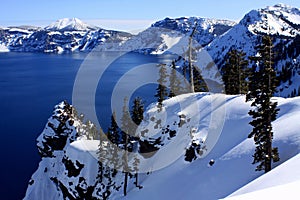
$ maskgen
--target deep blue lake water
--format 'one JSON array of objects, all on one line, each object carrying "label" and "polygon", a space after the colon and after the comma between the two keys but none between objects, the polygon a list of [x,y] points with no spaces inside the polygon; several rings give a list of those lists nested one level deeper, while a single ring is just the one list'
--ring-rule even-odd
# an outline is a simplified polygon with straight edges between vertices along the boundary
[{"label": "deep blue lake water", "polygon": [[[37,169],[40,158],[36,146],[36,139],[43,129],[48,119],[52,113],[54,105],[65,99],[72,104],[72,94],[74,81],[77,73],[80,67],[87,55],[86,53],[62,54],[63,55],[32,53],[10,53],[0,53],[0,132],[2,141],[0,146],[1,160],[0,169],[1,177],[0,198],[8,200],[13,199],[21,199],[24,197],[28,182],[33,172]],[[143,55],[135,53],[129,53],[116,60],[107,70],[102,77],[95,96],[97,114],[100,124],[104,128],[108,125],[110,117],[110,102],[113,86],[127,71],[136,66],[148,63],[166,63],[175,57],[170,55],[158,56]],[[153,101],[156,85],[150,84],[139,88],[132,96],[140,96],[146,99],[146,106]],[[134,81],[142,77],[132,76],[130,80]],[[101,58],[105,60],[106,56],[110,56],[104,53]],[[125,89],[127,84],[122,84]]]}]

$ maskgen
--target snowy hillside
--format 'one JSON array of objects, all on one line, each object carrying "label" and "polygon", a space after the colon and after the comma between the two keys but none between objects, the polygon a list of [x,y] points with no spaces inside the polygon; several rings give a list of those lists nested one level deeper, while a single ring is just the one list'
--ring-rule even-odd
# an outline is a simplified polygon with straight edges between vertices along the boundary
[{"label": "snowy hillside", "polygon": [[265,174],[246,185],[232,194],[226,199],[231,200],[238,199],[238,200],[266,198],[269,199],[283,199],[287,197],[290,199],[297,199],[300,194],[299,188],[300,184],[300,171],[298,170],[300,165],[300,154],[298,154],[273,170],[269,173]]},{"label": "snowy hillside", "polygon": [[[133,181],[129,182],[128,195],[124,197],[121,189],[111,189],[111,199],[201,199],[210,200],[224,198],[235,191],[240,194],[262,188],[250,186],[245,189],[237,190],[262,175],[262,172],[256,172],[255,167],[252,163],[252,156],[255,147],[252,139],[246,138],[252,127],[248,123],[250,119],[247,113],[250,108],[250,103],[245,103],[245,96],[227,96],[220,94],[197,93],[181,95],[165,101],[163,110],[159,113],[155,104],[150,105],[144,114],[144,120],[137,130],[140,136],[138,148],[140,153],[133,156],[138,156],[141,162],[139,166],[141,190],[134,186]],[[98,148],[99,140],[87,140],[85,134],[75,134],[83,130],[87,130],[76,116],[67,112],[69,107],[62,103],[57,107],[38,140],[39,152],[49,152],[43,156],[38,168],[30,180],[25,199],[81,199],[90,195],[100,198],[97,180],[97,157],[96,152]],[[285,161],[300,153],[300,138],[299,131],[300,127],[298,123],[300,116],[300,98],[272,98],[278,103],[280,110],[277,120],[273,122],[274,132],[274,146],[279,147],[280,162],[276,163],[275,170],[270,172],[269,181],[274,185],[285,184],[291,181],[300,181],[293,166],[288,175],[281,174],[290,181],[274,178],[277,170],[284,169]],[[114,184],[122,187],[123,174],[119,172],[113,180]],[[63,139],[62,146],[54,148],[52,140],[59,137]],[[266,175],[256,180],[262,183]],[[192,162],[186,161],[187,157],[192,158]],[[211,167],[209,163],[213,159],[214,163]],[[294,178],[290,180],[291,174],[295,174]],[[83,135],[74,139],[74,135]],[[57,130],[65,130],[58,134]],[[286,165],[291,166],[289,160]],[[201,153],[195,155],[196,151]]]},{"label": "snowy hillside", "polygon": [[57,31],[86,31],[99,29],[97,27],[89,25],[83,22],[77,18],[70,18],[72,19],[66,18],[62,18],[64,19],[60,19],[46,27],[45,28],[46,30]]},{"label": "snowy hillside", "polygon": [[58,53],[67,52],[90,51],[99,45],[103,45],[108,39],[119,43],[129,39],[131,34],[123,32],[108,30],[103,29],[89,25],[76,18],[69,19],[65,18],[57,21],[44,28],[34,28],[26,26],[14,27],[0,29],[0,48],[4,51],[35,52],[53,52]]},{"label": "snowy hillside", "polygon": [[245,16],[239,23],[230,30],[216,39],[203,49],[208,52],[219,68],[223,67],[225,63],[227,53],[233,49],[243,50],[247,56],[253,56],[256,54],[255,47],[262,42],[260,42],[261,36],[266,34],[270,34],[274,40],[275,62],[275,66],[278,75],[283,77],[287,75],[282,71],[288,71],[290,78],[281,78],[282,82],[278,88],[279,92],[278,95],[285,97],[292,96],[292,92],[297,93],[300,85],[299,83],[300,65],[300,50],[299,46],[300,32],[300,10],[297,8],[293,8],[283,4],[279,4],[274,6],[270,6],[266,8],[257,10],[253,10],[247,14]]},{"label": "snowy hillside", "polygon": [[196,17],[183,17],[181,18],[176,18],[174,19],[168,18],[158,21],[142,32],[128,40],[122,43],[118,43],[106,44],[102,46],[99,46],[99,50],[105,50],[110,49],[122,51],[135,51],[143,53],[162,54],[166,52],[176,45],[179,49],[175,53],[182,54],[185,49],[187,45],[187,40],[184,39],[190,36],[194,28],[196,27],[196,33],[193,38],[200,44],[197,45],[205,46],[215,39],[218,36],[228,31],[231,27],[235,25],[235,22],[224,20],[211,19]]}]

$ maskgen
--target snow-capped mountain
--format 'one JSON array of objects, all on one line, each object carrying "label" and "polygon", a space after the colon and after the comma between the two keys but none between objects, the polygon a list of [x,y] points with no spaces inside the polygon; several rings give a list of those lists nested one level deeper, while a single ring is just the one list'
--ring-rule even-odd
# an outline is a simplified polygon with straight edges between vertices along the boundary
[{"label": "snow-capped mountain", "polygon": [[179,49],[175,50],[181,54],[185,49],[186,51],[187,42],[186,38],[190,36],[194,28],[196,27],[195,33],[193,37],[199,44],[197,45],[205,46],[215,39],[215,38],[224,33],[234,26],[235,22],[224,20],[211,19],[196,17],[184,17],[180,18],[176,18],[174,19],[166,18],[155,23],[145,30],[141,32],[137,35],[132,37],[128,40],[121,43],[111,43],[99,46],[99,50],[113,49],[118,51],[134,51],[144,53],[158,54],[162,54],[166,52],[176,45]]},{"label": "snow-capped mountain", "polygon": [[64,19],[60,19],[46,27],[45,28],[46,30],[57,31],[86,31],[99,29],[98,27],[92,26],[83,22],[77,18],[62,18]]},{"label": "snow-capped mountain", "polygon": [[215,39],[216,37],[221,35],[233,27],[236,23],[232,21],[226,20],[211,19],[198,17],[180,17],[182,18],[169,19],[171,18],[166,18],[153,24],[151,27],[157,27],[166,29],[175,30],[181,32],[181,33],[190,35],[193,29],[196,28],[196,31],[194,37],[193,37],[200,45],[205,46]]},{"label": "snow-capped mountain", "polygon": [[[93,140],[94,136],[88,134],[94,125],[90,124],[85,126],[75,114],[72,107],[65,102],[59,104],[55,109],[44,130],[38,138],[38,146],[42,159],[37,170],[32,176],[24,199],[57,199],[91,199],[95,198],[102,199],[101,194],[109,188],[109,199],[193,199],[202,198],[209,200],[224,198],[253,180],[261,176],[263,172],[256,172],[255,167],[252,163],[252,156],[255,147],[253,139],[247,139],[252,127],[248,124],[251,119],[248,114],[251,102],[245,103],[245,96],[227,96],[220,94],[197,93],[180,95],[163,102],[164,108],[159,112],[156,104],[151,104],[144,114],[144,119],[138,129],[140,140],[138,145],[139,153],[133,154],[140,159],[139,169],[141,172],[139,176],[139,184],[143,187],[135,187],[133,177],[129,179],[127,196],[123,197],[123,189],[124,173],[118,172],[110,181],[104,182],[109,175],[105,175],[101,182],[99,182],[98,169],[98,158],[99,140]],[[287,160],[300,153],[299,124],[290,122],[296,122],[300,116],[300,98],[296,97],[291,99],[277,98],[272,99],[277,102],[280,109],[277,120],[273,122],[274,138],[273,145],[279,148],[280,161],[273,166],[279,166]],[[299,179],[300,176],[293,176],[293,179],[278,179],[271,187],[281,184],[286,184]],[[214,129],[219,131],[219,137],[211,147]],[[236,194],[242,194],[247,190],[240,190]],[[252,187],[252,191],[255,191],[258,186]],[[291,171],[290,177],[296,171]],[[220,125],[220,130],[215,128]]]},{"label": "snow-capped mountain", "polygon": [[102,29],[97,27],[91,26],[83,22],[76,18],[71,19],[63,19],[56,22],[50,25],[45,28],[35,28],[26,26],[14,27],[0,29],[0,48],[6,51],[37,52],[59,52],[90,51],[96,47],[96,46],[104,44],[108,39],[117,42],[121,42],[131,37],[131,34],[123,32]]},{"label": "snow-capped mountain", "polygon": [[[300,50],[299,46],[300,32],[300,10],[283,4],[277,4],[279,5],[272,6],[262,9],[250,11],[240,22],[227,32],[217,38],[207,46],[204,48],[210,55],[219,69],[224,66],[227,52],[233,49],[243,50],[247,56],[256,56],[255,46],[261,43],[261,36],[268,34],[274,39],[275,60],[274,64],[278,75],[282,81],[278,89],[279,90],[278,95],[286,97],[291,96],[292,92],[298,93],[300,68]],[[282,78],[285,76],[291,76],[288,78]],[[284,71],[288,71],[288,75]]]}]

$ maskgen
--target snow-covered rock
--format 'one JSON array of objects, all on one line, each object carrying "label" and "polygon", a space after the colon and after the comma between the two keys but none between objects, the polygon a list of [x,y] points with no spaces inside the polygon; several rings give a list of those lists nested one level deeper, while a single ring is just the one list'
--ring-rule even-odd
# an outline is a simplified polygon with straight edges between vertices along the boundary
[{"label": "snow-covered rock", "polygon": [[215,39],[218,36],[224,33],[230,29],[236,23],[231,21],[225,20],[221,20],[211,19],[196,17],[183,17],[172,19],[168,18],[158,21],[145,30],[134,36],[128,40],[121,43],[112,43],[99,46],[99,50],[109,50],[111,49],[119,51],[134,51],[144,53],[158,54],[162,54],[169,51],[173,46],[177,46],[179,48],[174,52],[174,49],[171,53],[181,54],[186,50],[187,42],[186,38],[190,36],[194,28],[196,27],[196,32],[193,37],[195,41],[197,41],[199,46],[205,46]]},{"label": "snow-covered rock", "polygon": [[[212,58],[219,69],[225,65],[226,59],[226,55],[230,50],[235,49],[244,51],[247,57],[256,55],[255,47],[259,44],[261,44],[261,36],[268,34],[273,38],[275,56],[274,59],[274,63],[277,73],[281,80],[277,95],[285,97],[292,96],[292,92],[297,93],[300,85],[298,80],[300,67],[299,61],[300,51],[299,47],[300,33],[300,10],[283,4],[278,4],[276,5],[267,7],[263,9],[253,10],[246,14],[240,22],[227,32],[214,40],[203,49],[207,51]],[[286,79],[284,71],[288,71],[290,77]],[[252,67],[250,63],[248,67]]]},{"label": "snow-covered rock", "polygon": [[86,31],[99,29],[98,27],[92,26],[88,24],[83,22],[77,18],[62,18],[64,19],[60,19],[46,27],[45,28],[46,30],[57,31]]},{"label": "snow-covered rock", "polygon": [[[246,138],[252,129],[249,124],[250,118],[247,113],[250,108],[250,103],[245,103],[245,96],[228,96],[220,94],[198,93],[177,96],[163,102],[164,108],[159,113],[156,104],[150,105],[144,114],[144,120],[138,129],[139,134],[139,153],[133,153],[140,158],[140,170],[144,170],[139,176],[140,183],[143,187],[142,189],[135,187],[133,181],[129,181],[127,197],[123,196],[122,189],[111,189],[110,199],[193,199],[202,198],[208,200],[224,198],[248,183],[261,176],[262,172],[255,172],[255,165],[251,164],[255,146],[253,140]],[[98,157],[96,153],[100,140],[87,140],[82,137],[77,137],[74,141],[67,142],[63,150],[54,150],[53,157],[43,157],[39,167],[30,180],[25,199],[81,199],[92,196],[101,199],[98,192],[99,188],[97,180]],[[300,97],[287,99],[281,98],[272,98],[277,102],[280,109],[277,120],[273,122],[274,138],[273,145],[279,148],[280,162],[274,164],[275,170],[257,179],[259,183],[266,181],[263,177],[268,176],[267,181],[276,185],[281,183],[286,185],[286,180],[300,181],[298,175],[292,176],[298,173],[294,165],[288,171],[283,169],[287,166],[291,166],[289,161],[285,164],[287,160],[300,153],[299,121],[300,115]],[[189,147],[194,144],[199,144],[200,149],[192,149],[196,155],[190,163],[185,160]],[[47,126],[37,141],[45,141],[44,137],[53,137],[57,134],[48,131]],[[122,186],[124,177],[123,173],[118,173],[112,181]],[[78,130],[82,129],[83,124],[75,118],[72,130]],[[59,110],[63,111],[59,116],[68,116],[61,107],[57,106],[52,116],[57,116]],[[283,170],[285,173],[278,179],[275,175]],[[48,122],[53,122],[54,126],[59,123],[51,117]],[[210,161],[214,159],[214,165],[209,165]],[[151,144],[154,148],[148,148]],[[214,137],[215,133],[219,137]]]},{"label": "snow-covered rock", "polygon": [[12,27],[0,29],[0,44],[10,51],[31,52],[45,52],[50,53],[75,52],[82,51],[84,52],[93,50],[96,46],[104,44],[108,39],[119,43],[130,38],[131,34],[123,32],[102,29],[98,27],[92,26],[85,23],[76,18],[69,19],[62,19],[44,28],[32,27],[28,26]]}]

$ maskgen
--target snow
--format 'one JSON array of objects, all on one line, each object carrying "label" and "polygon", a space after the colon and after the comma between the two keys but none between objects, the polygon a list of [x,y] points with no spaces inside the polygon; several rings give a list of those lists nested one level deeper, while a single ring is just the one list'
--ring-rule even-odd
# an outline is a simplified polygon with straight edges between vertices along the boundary
[{"label": "snow", "polygon": [[253,200],[274,199],[272,200],[281,199],[287,199],[294,200],[298,199],[300,195],[300,191],[299,189],[300,185],[300,181],[295,181],[297,182],[293,182],[286,184],[277,186],[253,192],[240,195],[227,198],[225,199],[228,200]]},{"label": "snow", "polygon": [[19,28],[15,27],[17,28],[11,28],[10,27],[9,32],[18,32],[24,34],[30,34],[33,32],[25,29]]},{"label": "snow", "polygon": [[[208,200],[212,200],[224,198],[230,195],[230,199],[259,199],[257,195],[266,195],[273,191],[276,196],[288,196],[288,192],[299,194],[294,187],[299,187],[300,177],[299,167],[300,163],[300,137],[299,132],[300,126],[298,122],[300,118],[300,97],[287,99],[276,97],[271,100],[277,102],[280,109],[277,120],[273,122],[274,132],[274,146],[279,147],[280,161],[274,165],[274,169],[267,174],[255,171],[255,165],[251,164],[255,146],[252,139],[247,139],[252,127],[248,124],[251,119],[247,114],[251,103],[245,103],[245,95],[228,95],[203,93],[181,95],[165,101],[163,111],[158,112],[155,104],[150,105],[144,114],[145,118],[138,130],[149,130],[144,136],[140,136],[142,140],[161,137],[161,145],[157,145],[160,149],[150,158],[146,159],[140,156],[141,164],[139,169],[144,171],[140,176],[140,182],[144,189],[138,189],[129,185],[129,194],[124,198],[121,192],[112,193],[112,199],[195,199],[202,198]],[[62,199],[51,181],[49,181],[49,177],[55,176],[66,185],[70,182],[77,183],[77,177],[67,177],[64,166],[57,161],[65,156],[74,162],[84,163],[84,167],[79,175],[85,177],[88,184],[93,185],[97,171],[97,158],[98,140],[87,140],[83,136],[65,147],[65,153],[59,151],[55,153],[56,158],[43,158],[38,169],[33,176],[34,184],[28,188],[25,199],[48,199],[52,197],[56,199]],[[204,154],[191,163],[184,161],[185,149],[190,145],[192,140],[207,146],[207,150],[204,149]],[[176,136],[171,138],[161,132],[167,127],[171,130],[176,130]],[[185,122],[180,128],[177,124],[181,115],[185,115]],[[158,120],[162,120],[159,128],[154,127]],[[45,167],[49,168],[48,173],[44,172]],[[209,163],[213,159],[214,163],[211,167]],[[122,182],[122,175],[117,179]],[[81,123],[73,123],[78,127]],[[57,163],[54,168],[50,167]],[[147,176],[146,172],[151,172]],[[70,190],[74,190],[73,185]]]},{"label": "snow", "polygon": [[[180,41],[181,37],[171,37],[171,36],[166,34],[162,34],[161,36],[162,40],[163,38],[164,44],[162,44],[158,47],[159,51],[155,52],[157,54],[161,54],[165,51],[167,51],[175,45]],[[164,49],[163,47],[164,47],[165,44],[168,47]]]},{"label": "snow", "polygon": [[9,52],[9,50],[5,45],[1,44],[0,45],[0,52]]},{"label": "snow", "polygon": [[[227,96],[225,105],[226,109],[226,120],[220,137],[217,144],[205,158],[197,160],[189,166],[180,158],[170,166],[164,169],[154,172],[142,183],[145,189],[133,192],[125,199],[137,199],[141,198],[152,199],[158,198],[163,199],[167,198],[172,199],[192,199],[198,197],[205,197],[205,199],[216,199],[224,197],[233,191],[252,180],[261,175],[261,172],[254,172],[255,167],[251,164],[252,160],[251,156],[254,151],[254,145],[252,139],[247,139],[247,135],[250,131],[249,120],[247,113],[249,109],[249,104],[244,103],[244,96]],[[288,99],[277,98],[279,105],[282,110],[279,114],[279,118],[274,122],[275,138],[274,145],[278,145],[283,161],[300,151],[300,142],[296,137],[299,125],[297,123],[287,130],[282,128],[292,121],[298,121],[300,117],[300,98]],[[206,108],[211,106],[207,103],[202,102],[208,97],[204,96],[198,100],[204,105],[198,107],[201,112]],[[198,132],[205,130],[202,126],[206,124],[204,121],[200,120],[198,126]],[[169,155],[174,154],[174,150],[179,146],[174,146],[169,149]],[[215,159],[215,164],[208,168],[207,165],[211,159]],[[181,100],[185,100],[187,104],[193,104],[185,97],[181,95]],[[292,175],[297,169],[293,168],[288,172]],[[191,112],[191,110],[184,110],[185,114]],[[170,99],[165,104],[170,106]],[[151,191],[157,191],[152,194]],[[285,176],[286,172],[281,175]],[[293,115],[293,119],[289,118]],[[189,132],[189,130],[184,131]]]},{"label": "snow", "polygon": [[[230,195],[229,196],[229,197],[233,197],[244,194],[249,193],[255,192],[259,190],[263,190],[273,188],[275,192],[277,190],[274,188],[288,188],[287,185],[291,184],[300,186],[300,172],[299,168],[300,164],[300,153],[292,158],[275,168],[271,171],[269,173],[265,174],[258,178],[248,184]],[[277,193],[269,193],[274,197],[276,197]],[[300,193],[299,189],[297,189],[298,194]],[[285,191],[285,194],[287,194],[287,191]],[[274,198],[268,197],[272,199]],[[292,189],[295,190],[295,188]]]},{"label": "snow", "polygon": [[46,27],[45,29],[49,30],[62,31],[83,31],[96,29],[96,27],[91,26],[83,22],[77,18],[62,18],[64,19],[60,19]]}]

